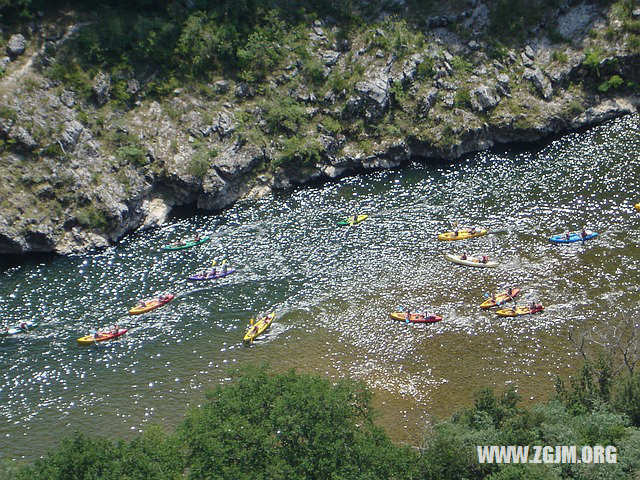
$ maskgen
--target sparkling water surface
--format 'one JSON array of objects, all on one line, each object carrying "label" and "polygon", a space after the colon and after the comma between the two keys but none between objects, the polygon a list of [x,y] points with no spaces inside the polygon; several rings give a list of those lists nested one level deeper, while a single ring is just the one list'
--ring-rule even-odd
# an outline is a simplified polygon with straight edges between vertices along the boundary
[{"label": "sparkling water surface", "polygon": [[[35,459],[74,430],[123,438],[157,422],[173,429],[189,407],[202,403],[204,390],[228,379],[231,366],[266,363],[279,372],[288,369],[363,380],[376,391],[376,406],[384,412],[380,422],[397,441],[418,443],[426,421],[447,415],[470,402],[475,388],[516,384],[527,401],[547,397],[557,374],[567,374],[578,361],[567,338],[569,331],[595,328],[636,307],[640,283],[640,214],[632,206],[640,201],[640,116],[629,116],[582,132],[569,134],[544,144],[479,153],[454,163],[427,161],[396,171],[376,172],[240,203],[220,213],[176,217],[157,229],[128,235],[116,246],[86,255],[33,260],[0,269],[0,318],[11,325],[32,318],[41,326],[29,334],[0,339],[0,434],[3,456]],[[522,287],[521,303],[538,299],[546,308],[543,314],[503,319],[477,308],[485,293],[510,286]],[[275,310],[277,318],[270,332],[247,348],[240,342],[250,315]],[[398,305],[435,312],[445,320],[435,325],[407,325],[387,318]],[[190,282],[186,276],[209,266],[213,259],[227,259],[239,272],[214,282]],[[115,323],[130,330],[120,339],[87,348],[76,344],[75,338]],[[488,228],[488,236],[460,242],[438,242],[437,234],[450,229],[452,222]],[[165,292],[177,293],[173,303],[142,316],[128,316],[127,311],[139,299]],[[446,262],[444,253],[487,254],[501,265],[494,269],[473,269]],[[197,231],[213,233],[213,241],[187,251],[159,252],[159,246]],[[585,244],[552,245],[547,236],[587,226],[601,235]],[[353,213],[368,213],[370,218],[354,227],[338,227],[335,222]]]}]

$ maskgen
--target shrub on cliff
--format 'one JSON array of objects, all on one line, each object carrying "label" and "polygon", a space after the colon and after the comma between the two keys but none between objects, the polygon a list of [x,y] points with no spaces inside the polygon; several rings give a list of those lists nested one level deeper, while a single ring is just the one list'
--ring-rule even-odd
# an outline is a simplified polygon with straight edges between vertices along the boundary
[{"label": "shrub on cliff", "polygon": [[305,138],[301,136],[295,136],[285,140],[282,149],[272,161],[271,164],[272,168],[281,168],[286,169],[311,167],[320,162],[322,147],[316,139],[312,138]]}]

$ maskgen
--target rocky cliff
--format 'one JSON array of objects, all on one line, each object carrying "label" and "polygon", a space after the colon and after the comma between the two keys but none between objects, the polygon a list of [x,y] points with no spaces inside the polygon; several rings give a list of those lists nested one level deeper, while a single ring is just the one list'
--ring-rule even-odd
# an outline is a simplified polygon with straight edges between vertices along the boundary
[{"label": "rocky cliff", "polygon": [[535,141],[552,134],[584,127],[637,110],[640,74],[640,10],[631,3],[573,2],[550,6],[517,40],[498,43],[490,32],[493,4],[474,0],[460,9],[422,18],[418,25],[402,14],[377,14],[371,21],[347,32],[332,18],[321,18],[296,27],[297,43],[259,84],[221,73],[203,81],[176,82],[161,95],[151,93],[155,73],[73,70],[61,59],[70,57],[77,33],[93,27],[92,21],[68,13],[64,16],[38,19],[14,32],[5,29],[3,47],[7,54],[0,63],[0,253],[50,252],[68,253],[106,246],[132,230],[161,224],[173,206],[192,205],[208,210],[219,210],[242,198],[360,171],[395,167],[410,158],[453,158],[502,143]]}]

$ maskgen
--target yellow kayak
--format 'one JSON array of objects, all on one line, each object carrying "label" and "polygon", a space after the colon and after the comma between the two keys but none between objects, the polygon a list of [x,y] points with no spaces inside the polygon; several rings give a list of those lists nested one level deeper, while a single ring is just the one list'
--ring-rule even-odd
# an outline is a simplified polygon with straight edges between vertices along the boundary
[{"label": "yellow kayak", "polygon": [[168,303],[176,297],[172,294],[167,294],[160,298],[148,300],[144,302],[144,306],[138,306],[134,307],[129,310],[129,314],[134,315],[142,314],[150,311],[160,307]]},{"label": "yellow kayak", "polygon": [[274,315],[271,313],[258,320],[254,325],[249,327],[242,341],[250,343],[256,338],[264,333],[269,327],[272,323],[274,319]]},{"label": "yellow kayak", "polygon": [[488,309],[511,300],[520,293],[520,288],[513,288],[511,291],[511,296],[507,291],[494,295],[494,299],[490,298],[480,304],[480,308],[484,309]]},{"label": "yellow kayak", "polygon": [[129,330],[125,329],[119,329],[116,331],[108,331],[98,332],[96,336],[92,335],[83,336],[77,339],[77,343],[81,345],[87,345],[113,339],[118,337],[124,334]]},{"label": "yellow kayak", "polygon": [[636,204],[634,206],[635,209],[640,211],[640,203]]},{"label": "yellow kayak", "polygon": [[365,220],[369,217],[368,215],[364,214],[357,216],[357,220],[355,222],[353,216],[346,218],[342,220],[338,221],[338,225],[343,226],[352,226]]},{"label": "yellow kayak", "polygon": [[541,306],[532,310],[530,307],[521,306],[516,308],[510,308],[498,310],[496,312],[497,315],[503,317],[512,317],[533,314],[541,312],[545,308]]},{"label": "yellow kayak", "polygon": [[463,240],[464,239],[473,238],[482,236],[487,235],[488,231],[485,229],[477,229],[472,233],[471,229],[462,229],[457,231],[457,236],[455,231],[446,232],[437,236],[438,240],[445,241]]}]

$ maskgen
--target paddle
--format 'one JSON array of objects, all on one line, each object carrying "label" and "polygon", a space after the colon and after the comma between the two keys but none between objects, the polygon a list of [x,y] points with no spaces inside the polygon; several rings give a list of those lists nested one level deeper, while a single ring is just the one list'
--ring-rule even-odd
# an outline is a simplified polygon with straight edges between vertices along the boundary
[{"label": "paddle", "polygon": [[[400,312],[404,312],[404,308],[401,306],[397,306],[397,307]],[[410,319],[407,317],[405,317],[405,323],[409,324],[410,323]]]}]

